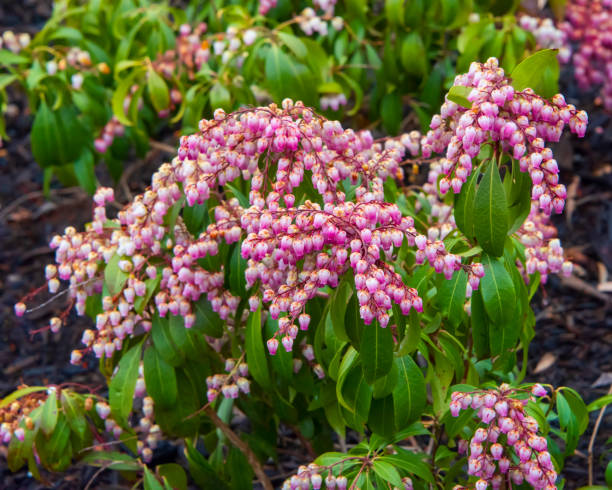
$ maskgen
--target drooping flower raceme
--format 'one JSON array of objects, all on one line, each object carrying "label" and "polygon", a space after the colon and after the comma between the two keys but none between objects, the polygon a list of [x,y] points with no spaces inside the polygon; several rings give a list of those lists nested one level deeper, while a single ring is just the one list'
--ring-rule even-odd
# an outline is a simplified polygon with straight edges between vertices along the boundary
[{"label": "drooping flower raceme", "polygon": [[[537,434],[539,427],[537,421],[525,413],[525,407],[530,400],[546,395],[546,390],[539,384],[534,385],[529,396],[529,391],[513,388],[503,383],[498,389],[482,390],[468,393],[464,392],[454,392],[451,397],[450,412],[456,418],[462,410],[476,409],[480,424],[469,442],[468,474],[479,478],[474,487],[477,490],[485,490],[490,484],[493,489],[499,489],[506,483],[508,489],[514,484],[519,485],[525,481],[536,489],[554,490],[557,477],[550,454],[547,450],[547,439]],[[457,485],[456,490],[467,488]]]},{"label": "drooping flower raceme", "polygon": [[440,191],[444,194],[451,188],[457,194],[471,173],[474,159],[480,152],[484,144],[491,142],[520,162],[520,171],[529,172],[533,183],[532,197],[543,211],[549,215],[553,210],[559,214],[563,209],[566,196],[566,188],[558,180],[558,165],[546,143],[558,141],[566,124],[581,138],[586,132],[587,116],[584,111],[577,111],[573,105],[567,104],[561,94],[555,95],[551,101],[537,95],[530,89],[519,91],[515,90],[494,57],[483,64],[473,62],[468,73],[456,77],[454,85],[471,88],[468,98],[472,105],[467,109],[447,99],[441,108],[441,112],[432,119],[431,128],[424,139],[422,146],[424,156],[445,152],[445,158],[442,162],[442,170],[444,175],[439,184]]},{"label": "drooping flower raceme", "polygon": [[[137,328],[149,330],[154,316],[179,315],[188,329],[197,321],[193,304],[205,298],[224,321],[232,322],[240,300],[224,287],[224,265],[208,270],[201,259],[217,256],[220,245],[243,241],[239,251],[246,262],[246,287],[253,288],[252,309],[260,296],[268,306],[271,318],[278,319],[279,330],[268,345],[271,352],[277,349],[280,337],[285,350],[291,350],[299,329],[307,329],[310,321],[305,305],[320,288],[335,287],[341,277],[351,269],[359,303],[361,318],[368,324],[376,319],[382,328],[388,326],[391,303],[397,303],[405,315],[412,307],[421,312],[423,304],[415,289],[407,287],[392,266],[394,253],[404,242],[416,248],[417,263],[427,261],[448,279],[460,267],[467,271],[475,288],[484,272],[480,264],[463,265],[459,257],[447,252],[442,242],[418,233],[410,216],[402,216],[396,204],[384,202],[384,179],[403,176],[399,165],[406,151],[399,141],[374,142],[370,133],[344,130],[339,123],[326,120],[302,105],[286,100],[281,109],[275,106],[247,109],[228,115],[218,109],[213,120],[201,120],[200,133],[182,138],[177,157],[169,164],[164,164],[153,177],[151,187],[132,201],[111,220],[106,217],[106,204],[114,199],[112,190],[103,188],[96,191],[93,221],[83,233],[70,228],[52,240],[51,246],[56,252],[56,263],[48,266],[46,272],[50,293],[57,293],[62,279],[70,282],[70,295],[79,314],[85,314],[87,298],[101,293],[102,311],[96,315],[96,330],[85,330],[82,341],[99,357],[112,355]],[[192,235],[179,214],[182,208],[208,204],[212,221],[200,234]],[[250,191],[240,203],[234,188],[221,188],[240,177],[250,182]],[[73,351],[72,362],[79,363],[84,351]],[[23,304],[16,305],[16,313],[23,314]],[[347,191],[355,197],[347,200]]]}]

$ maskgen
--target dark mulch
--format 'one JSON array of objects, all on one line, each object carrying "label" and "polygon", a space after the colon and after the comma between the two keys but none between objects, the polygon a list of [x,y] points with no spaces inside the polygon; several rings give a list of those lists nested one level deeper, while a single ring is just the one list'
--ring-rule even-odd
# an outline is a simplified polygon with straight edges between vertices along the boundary
[{"label": "dark mulch", "polygon": [[[571,191],[568,207],[571,211],[556,219],[563,245],[578,265],[577,276],[579,280],[568,283],[553,277],[534,301],[538,319],[535,338],[529,352],[528,379],[576,389],[589,402],[607,393],[612,381],[612,317],[609,309],[611,296],[597,291],[597,284],[606,280],[605,271],[612,271],[612,129],[609,116],[600,108],[592,106],[593,97],[577,96],[568,73],[565,91],[572,102],[589,110],[591,122],[587,136],[583,141],[569,136],[555,150],[562,172],[562,181],[568,185],[573,182],[575,191]],[[29,131],[31,120],[22,96],[15,93],[7,115],[7,126],[11,139],[0,151],[0,367],[0,396],[8,393],[19,384],[80,383],[91,385],[104,384],[93,361],[90,366],[74,367],[67,362],[72,348],[78,345],[81,333],[88,321],[73,316],[59,334],[30,334],[45,324],[45,320],[61,310],[61,301],[52,302],[19,322],[12,314],[14,302],[44,282],[43,266],[53,260],[47,242],[69,224],[80,228],[91,216],[91,200],[83,191],[54,186],[48,199],[43,196],[41,171],[31,157],[29,146]],[[49,14],[51,1],[27,0],[23,2],[0,1],[0,32],[10,27],[16,31],[37,32]],[[587,449],[598,412],[594,412],[576,454],[568,460],[564,473],[568,482],[567,488],[576,488],[587,484]],[[166,155],[155,151],[144,161],[137,161],[127,171],[132,192],[138,192]],[[612,416],[604,416],[593,446],[595,483],[603,484],[605,441],[612,436]],[[95,471],[90,468],[76,468],[63,475],[51,475],[51,487],[59,489],[83,488]],[[0,469],[0,488],[42,488],[23,471],[12,476],[1,464]],[[107,471],[94,487],[122,488],[116,475]],[[100,181],[108,183],[108,177],[100,167]],[[119,195],[125,197],[125,178],[120,187]],[[291,469],[295,461],[290,457],[285,466]]]}]

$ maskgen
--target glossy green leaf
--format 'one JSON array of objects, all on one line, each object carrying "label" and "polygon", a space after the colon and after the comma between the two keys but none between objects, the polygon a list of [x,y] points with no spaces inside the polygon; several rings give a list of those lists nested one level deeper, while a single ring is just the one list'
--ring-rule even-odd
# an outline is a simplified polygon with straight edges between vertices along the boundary
[{"label": "glossy green leaf", "polygon": [[353,288],[348,279],[343,278],[337,288],[331,301],[330,312],[330,316],[334,330],[335,335],[342,341],[348,341],[350,340],[347,334],[345,324],[346,320],[347,306],[353,294]]},{"label": "glossy green leaf", "polygon": [[384,95],[381,102],[380,112],[385,130],[391,135],[395,135],[399,133],[402,117],[403,107],[400,94],[397,91]]},{"label": "glossy green leaf", "polygon": [[473,89],[472,87],[460,86],[452,86],[449,91],[447,95],[447,99],[457,104],[462,107],[469,109],[472,107],[472,102],[468,98]]},{"label": "glossy green leaf", "polygon": [[471,300],[471,320],[473,347],[475,355],[479,359],[487,358],[489,354],[489,325],[490,321],[485,310],[484,303],[482,297],[481,290],[479,289],[473,292]]},{"label": "glossy green leaf", "polygon": [[551,97],[558,92],[558,82],[560,70],[556,49],[546,49],[537,52],[528,57],[518,64],[511,74],[512,84],[516,90],[521,91],[527,88],[531,88],[538,94],[547,98]]},{"label": "glossy green leaf", "polygon": [[201,326],[207,335],[217,338],[221,337],[223,333],[223,322],[217,313],[213,312],[210,302],[204,297],[194,304],[196,316],[196,325]]},{"label": "glossy green leaf", "polygon": [[498,167],[494,161],[490,161],[487,169],[476,192],[474,203],[474,232],[479,244],[490,256],[502,256],[505,241],[508,229],[508,209],[505,191],[500,178]]},{"label": "glossy green leaf", "polygon": [[397,429],[400,430],[419,418],[425,406],[427,396],[424,377],[422,371],[414,361],[411,356],[395,357],[394,362],[398,368],[398,380],[396,388],[393,391],[393,396],[395,411],[395,421]]},{"label": "glossy green leaf", "polygon": [[256,312],[250,313],[247,322],[245,338],[246,348],[246,361],[248,362],[250,375],[263,387],[271,387],[271,382],[269,374],[269,369],[266,357],[266,352],[262,335],[261,312],[261,304]]},{"label": "glossy green leaf", "polygon": [[160,283],[162,278],[162,274],[158,271],[156,277],[147,279],[144,281],[146,287],[144,296],[137,296],[134,301],[134,308],[137,313],[141,314],[148,305],[151,299],[156,292]]},{"label": "glossy green leaf", "polygon": [[61,391],[60,398],[62,409],[70,428],[82,438],[84,438],[88,427],[82,402],[76,394],[64,389]]},{"label": "glossy green leaf", "polygon": [[395,432],[395,418],[394,413],[395,409],[394,404],[393,397],[390,395],[383,398],[373,399],[371,403],[368,420],[368,426],[373,432],[387,438],[392,438]]},{"label": "glossy green leaf", "polygon": [[218,82],[213,84],[209,94],[211,108],[214,112],[217,108],[221,108],[227,111],[231,109],[231,95],[229,91],[224,84]]},{"label": "glossy green leaf", "polygon": [[406,73],[418,77],[423,77],[427,70],[427,53],[421,37],[418,32],[411,32],[404,37],[401,47],[401,59],[402,65]]},{"label": "glossy green leaf", "polygon": [[144,376],[147,392],[153,399],[156,405],[169,408],[175,404],[178,395],[176,376],[174,368],[164,360],[162,356],[158,354],[154,346],[148,346],[145,351],[143,360]]},{"label": "glossy green leaf", "polygon": [[389,455],[385,455],[380,458],[381,461],[385,461],[394,466],[402,469],[406,471],[410,474],[413,474],[429,483],[434,484],[434,479],[428,464],[426,464],[423,460],[424,455],[413,453],[396,446],[393,446],[397,454]]},{"label": "glossy green leaf", "polygon": [[[176,345],[172,337],[170,330],[169,318],[162,318],[157,315],[153,317],[151,333],[153,343],[158,354],[168,363],[173,366],[177,366],[182,364],[185,358],[184,354]],[[180,328],[185,328],[181,326]]]},{"label": "glossy green leaf", "polygon": [[168,108],[170,104],[169,90],[167,85],[163,78],[153,69],[149,69],[147,76],[147,89],[155,110],[159,112]]},{"label": "glossy green leaf", "polygon": [[402,480],[394,465],[386,461],[381,458],[374,460],[372,464],[374,472],[384,480],[396,486],[401,487],[403,486]]},{"label": "glossy green leaf", "polygon": [[144,466],[144,473],[143,478],[144,490],[164,490],[163,486],[158,480],[155,476],[148,468],[149,467]]},{"label": "glossy green leaf", "polygon": [[390,328],[382,328],[375,322],[370,325],[365,325],[361,340],[360,352],[362,363],[363,376],[368,383],[372,384],[378,379],[384,376],[390,371],[393,361],[393,340]]},{"label": "glossy green leaf", "polygon": [[94,168],[94,158],[90,149],[86,149],[74,163],[74,171],[80,186],[92,195],[95,193],[97,186],[97,181]]},{"label": "glossy green leaf", "polygon": [[500,325],[512,319],[516,306],[516,295],[511,277],[504,267],[503,261],[485,254],[482,258],[482,262],[486,273],[480,282],[480,289],[486,313],[493,323]]},{"label": "glossy green leaf", "polygon": [[475,236],[474,227],[474,208],[477,185],[480,172],[480,167],[476,167],[472,172],[463,186],[460,193],[455,197],[454,215],[457,226],[464,234],[467,238],[472,238]]},{"label": "glossy green leaf", "polygon": [[238,296],[243,296],[247,290],[246,285],[245,272],[247,267],[246,260],[241,255],[240,245],[239,243],[234,246],[230,260],[229,273],[230,285],[230,289],[232,293]]},{"label": "glossy green leaf", "polygon": [[282,43],[289,48],[298,59],[304,59],[308,54],[308,50],[305,44],[297,37],[292,34],[280,30],[277,34]]},{"label": "glossy green leaf", "polygon": [[129,349],[122,357],[119,362],[118,369],[111,380],[109,387],[109,403],[113,417],[118,423],[123,425],[127,423],[127,419],[132,409],[135,389],[137,379],[142,348],[142,341]]},{"label": "glossy green leaf", "polygon": [[466,301],[467,275],[465,271],[461,269],[453,273],[452,279],[443,281],[437,296],[442,311],[446,314],[449,321],[452,325],[458,325],[465,315],[463,307]]},{"label": "glossy green leaf", "polygon": [[104,283],[108,290],[110,295],[116,295],[120,293],[126,283],[129,276],[126,272],[122,271],[119,267],[119,263],[122,258],[119,254],[115,253],[106,265],[104,272]]},{"label": "glossy green leaf", "polygon": [[184,469],[179,465],[175,463],[167,463],[157,466],[157,471],[165,485],[174,490],[187,490],[187,477]]},{"label": "glossy green leaf", "polygon": [[40,427],[43,433],[48,437],[52,434],[57,424],[59,412],[57,402],[57,395],[55,389],[51,389],[43,406],[40,421]]}]

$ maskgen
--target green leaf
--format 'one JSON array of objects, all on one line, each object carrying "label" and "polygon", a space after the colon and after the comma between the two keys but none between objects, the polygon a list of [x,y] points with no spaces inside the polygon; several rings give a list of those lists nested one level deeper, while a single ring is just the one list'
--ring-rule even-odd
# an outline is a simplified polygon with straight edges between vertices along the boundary
[{"label": "green leaf", "polygon": [[9,65],[26,63],[30,63],[31,59],[25,56],[16,54],[8,50],[0,49],[0,65]]},{"label": "green leaf", "polygon": [[42,409],[40,424],[40,427],[43,433],[48,437],[52,434],[57,424],[58,420],[59,410],[58,412],[56,389],[51,389],[45,402]]},{"label": "green leaf", "polygon": [[336,385],[336,394],[339,404],[348,409],[348,410],[352,410],[348,402],[344,398],[342,391],[343,385],[350,371],[353,367],[359,357],[358,352],[350,345],[343,358],[338,371],[338,379]]},{"label": "green leaf", "polygon": [[[157,315],[153,317],[151,332],[153,343],[157,352],[166,362],[175,367],[181,365],[185,358],[184,353],[178,349],[172,337],[170,330],[170,323],[168,318],[162,318]],[[183,326],[178,328],[184,328]]]},{"label": "green leaf", "polygon": [[523,60],[511,73],[512,85],[517,91],[521,91],[527,88],[531,88],[538,94],[544,97],[550,98],[558,92],[558,82],[560,70],[556,49],[545,49],[535,53]]},{"label": "green leaf", "polygon": [[516,295],[511,277],[505,268],[502,260],[494,258],[484,254],[482,258],[482,262],[486,273],[480,282],[480,289],[486,313],[493,323],[500,325],[512,319],[516,305]]},{"label": "green leaf", "polygon": [[143,481],[145,490],[164,490],[163,485],[159,482],[155,476],[148,468],[149,467],[144,466],[144,472]]},{"label": "green leaf", "polygon": [[234,249],[231,256],[229,270],[230,282],[230,291],[238,296],[243,296],[247,290],[246,285],[245,272],[247,267],[246,260],[241,256],[240,243],[234,245]]},{"label": "green leaf", "polygon": [[203,297],[194,304],[194,307],[196,315],[196,326],[201,327],[206,334],[215,338],[220,338],[223,334],[223,322],[216,312],[214,312],[210,303],[207,298]]},{"label": "green leaf", "polygon": [[167,84],[164,80],[154,69],[150,68],[147,75],[147,88],[154,107],[158,112],[168,108],[170,104],[169,91]]},{"label": "green leaf", "polygon": [[74,171],[80,186],[92,196],[95,192],[97,187],[97,181],[94,168],[94,157],[92,153],[89,149],[86,149],[74,163]]},{"label": "green leaf", "polygon": [[111,105],[113,113],[118,120],[122,124],[126,126],[132,126],[133,122],[126,116],[124,109],[124,103],[133,85],[135,84],[137,77],[141,76],[146,72],[140,68],[133,71],[128,76],[117,83],[117,86],[113,94],[111,101]]},{"label": "green leaf", "polygon": [[468,98],[473,89],[472,87],[458,86],[452,86],[447,95],[447,99],[465,108],[470,109],[472,106],[472,102]]},{"label": "green leaf", "polygon": [[393,361],[393,341],[392,334],[389,328],[382,328],[375,322],[370,325],[365,326],[362,337],[360,347],[360,353],[362,361],[362,365],[363,375],[366,381],[371,384],[378,379],[386,375],[391,369]]},{"label": "green leaf", "polygon": [[444,280],[439,290],[437,297],[439,303],[442,310],[446,315],[450,323],[455,326],[460,323],[464,316],[464,305],[466,301],[467,275],[465,271],[461,269],[455,272],[450,280]]},{"label": "green leaf", "polygon": [[349,281],[345,278],[343,278],[337,288],[330,304],[330,316],[336,337],[342,341],[348,341],[350,340],[346,332],[345,325],[346,320],[347,306],[353,294],[353,288]]},{"label": "green leaf", "polygon": [[171,408],[176,402],[178,393],[176,375],[174,368],[163,359],[157,352],[154,346],[151,345],[145,350],[143,362],[145,384],[147,388],[147,392],[153,399],[156,405],[164,407]]},{"label": "green leaf", "polygon": [[84,438],[88,427],[83,407],[81,401],[78,396],[71,392],[66,390],[62,390],[60,396],[62,409],[70,428],[82,438]]},{"label": "green leaf", "polygon": [[565,440],[566,444],[564,455],[568,456],[573,453],[577,446],[579,437],[578,423],[576,417],[572,411],[568,402],[562,393],[558,391],[556,399],[560,425],[566,432]]},{"label": "green leaf", "polygon": [[413,474],[433,485],[434,479],[428,464],[426,464],[423,460],[424,455],[413,453],[396,446],[393,446],[397,454],[391,455],[385,455],[379,458],[383,461],[387,462],[395,467],[402,468],[410,474]]},{"label": "green leaf", "polygon": [[80,459],[80,462],[95,467],[107,467],[114,470],[121,471],[139,471],[142,467],[140,463],[130,455],[116,451],[93,451],[88,453]]},{"label": "green leaf", "polygon": [[315,97],[316,92],[312,90],[313,84],[313,76],[306,66],[296,61],[290,57],[277,45],[272,45],[267,51],[265,59],[265,80],[274,96],[278,99],[285,97],[291,97],[295,99],[303,100],[307,104],[313,105],[316,102]]},{"label": "green leaf", "polygon": [[418,32],[412,32],[404,37],[401,47],[401,60],[404,70],[410,75],[417,77],[423,77],[427,70],[427,53],[421,37]]},{"label": "green leaf", "polygon": [[383,398],[375,399],[372,400],[368,419],[368,425],[373,432],[389,439],[392,438],[395,432],[395,418],[394,413],[395,409],[394,404],[393,397],[390,395]]},{"label": "green leaf", "polygon": [[499,171],[495,161],[490,161],[476,193],[474,203],[474,231],[478,242],[485,252],[493,256],[502,256],[504,248],[504,244],[508,229],[508,215],[507,202],[504,188],[500,178]]},{"label": "green leaf", "polygon": [[140,341],[126,352],[120,360],[117,371],[111,380],[109,387],[109,403],[113,417],[118,423],[123,425],[127,424],[127,419],[132,409],[135,387],[137,380],[142,347],[142,341]]},{"label": "green leaf", "polygon": [[605,406],[612,404],[612,395],[605,395],[597,399],[592,402],[586,407],[589,412],[600,409]]},{"label": "green leaf", "polygon": [[402,25],[404,24],[404,6],[405,2],[402,0],[385,0],[385,16],[390,25],[394,26],[398,23]]},{"label": "green leaf", "polygon": [[187,443],[185,446],[185,455],[188,461],[190,475],[198,486],[201,488],[213,488],[223,490],[227,488],[227,486],[218,476],[211,465],[198,450]]},{"label": "green leaf", "polygon": [[419,418],[425,406],[427,396],[424,377],[421,370],[414,361],[411,356],[396,357],[394,363],[397,365],[399,374],[396,388],[393,391],[393,396],[395,411],[395,420],[396,428],[400,430]]},{"label": "green leaf", "polygon": [[4,89],[7,86],[13,82],[17,80],[18,76],[11,74],[0,74],[0,90]]},{"label": "green leaf", "polygon": [[400,94],[397,91],[384,95],[381,102],[380,112],[385,130],[392,135],[395,135],[399,133],[401,123],[403,108]]},{"label": "green leaf", "polygon": [[474,353],[478,359],[483,359],[489,356],[489,320],[485,310],[484,303],[482,297],[481,290],[479,289],[474,291],[471,300],[471,316],[472,336]]},{"label": "green leaf", "polygon": [[175,463],[168,463],[157,466],[157,472],[162,479],[165,485],[175,490],[187,490],[187,477],[183,468],[179,465]]},{"label": "green leaf", "polygon": [[[368,384],[363,376],[359,366],[355,366],[350,369],[343,382],[342,387],[342,396],[347,406],[348,411],[354,416],[357,425],[361,425],[367,420],[372,399],[372,389]],[[358,429],[361,427],[352,427]]]},{"label": "green leaf", "polygon": [[246,346],[246,359],[248,363],[250,375],[264,388],[271,386],[269,371],[264,344],[262,336],[261,313],[261,304],[256,312],[250,313],[247,322],[245,338]]},{"label": "green leaf", "polygon": [[454,216],[458,228],[463,232],[466,237],[471,238],[475,237],[474,226],[474,207],[478,178],[480,171],[480,167],[476,167],[472,172],[463,186],[460,193],[455,196]]},{"label": "green leaf", "polygon": [[209,94],[210,98],[210,104],[213,111],[217,109],[217,108],[221,108],[227,111],[231,109],[231,95],[229,90],[225,86],[225,85],[219,82],[215,82],[212,87]]},{"label": "green leaf", "polygon": [[141,314],[144,310],[155,293],[162,279],[162,275],[159,270],[156,277],[147,279],[145,281],[145,294],[142,296],[137,296],[134,301],[134,308],[137,313]]},{"label": "green leaf", "polygon": [[118,254],[116,252],[106,265],[104,272],[104,283],[108,290],[110,295],[114,296],[120,293],[126,283],[129,276],[128,273],[122,271],[119,267],[119,261],[123,258]]},{"label": "green leaf", "polygon": [[399,487],[403,487],[402,479],[394,466],[381,458],[373,460],[373,469],[375,473],[387,482]]},{"label": "green leaf", "polygon": [[0,400],[0,408],[7,406],[13,402],[21,397],[25,396],[32,393],[43,391],[47,391],[49,387],[43,386],[33,386],[31,387],[27,387],[19,389],[8,395],[4,398]]},{"label": "green leaf", "polygon": [[283,31],[279,31],[277,34],[282,43],[289,48],[298,59],[304,59],[308,55],[308,51],[304,43],[297,37],[292,34]]}]

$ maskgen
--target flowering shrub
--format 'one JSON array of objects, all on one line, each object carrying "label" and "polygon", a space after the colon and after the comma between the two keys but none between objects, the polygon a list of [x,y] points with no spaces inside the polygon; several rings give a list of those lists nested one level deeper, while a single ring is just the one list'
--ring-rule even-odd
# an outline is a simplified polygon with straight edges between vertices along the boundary
[{"label": "flowering shrub", "polygon": [[[196,132],[199,120],[219,107],[228,111],[246,105],[279,102],[285,97],[299,99],[331,116],[369,114],[370,121],[379,121],[389,134],[397,135],[403,128],[408,103],[425,127],[455,75],[453,51],[458,52],[457,69],[464,72],[472,61],[498,57],[506,70],[510,70],[540,43],[540,47],[557,47],[557,39],[544,24],[531,36],[532,26],[514,18],[515,2],[417,1],[407,5],[395,0],[385,2],[349,1],[281,2],[252,0],[230,4],[190,1],[184,10],[145,0],[108,2],[56,1],[53,17],[34,38],[6,32],[0,51],[0,108],[6,100],[5,87],[14,84],[25,90],[33,114],[32,149],[37,162],[44,168],[47,183],[54,173],[65,184],[79,184],[93,194],[96,187],[95,162],[104,159],[114,179],[118,178],[133,146],[142,155],[151,140],[168,127],[179,127],[182,135]],[[1,121],[0,138],[8,138]]]},{"label": "flowering shrub", "polygon": [[[192,481],[204,488],[251,487],[253,476],[267,489],[273,486],[261,463],[276,458],[277,433],[282,424],[297,433],[315,461],[289,477],[282,488],[415,488],[440,487],[501,488],[525,481],[535,488],[557,488],[564,459],[572,454],[588,422],[588,409],[571,389],[521,385],[535,320],[529,301],[549,274],[571,272],[548,217],[562,210],[565,196],[548,142],[558,141],[565,126],[581,137],[588,118],[558,95],[546,99],[558,69],[555,51],[541,51],[524,60],[508,77],[494,57],[457,77],[427,135],[413,133],[375,140],[369,131],[352,131],[293,100],[227,113],[220,108],[191,135],[182,137],[176,157],[155,172],[150,187],[110,218],[106,208],[114,198],[112,189],[99,188],[94,195],[93,219],[82,232],[70,227],[51,241],[56,260],[45,269],[50,294],[68,294],[67,310],[48,323],[53,332],[62,328],[71,309],[94,320],[70,358],[75,365],[95,356],[108,383],[108,396],[77,392],[69,386],[23,387],[0,402],[1,439],[8,444],[8,466],[14,471],[27,464],[33,475],[40,478],[39,468],[63,471],[73,459],[142,476],[144,488],[185,487],[188,475],[177,463],[155,465],[155,451],[161,438],[180,441]],[[404,168],[430,164],[429,180],[421,189],[406,189]],[[334,452],[334,437],[343,447],[348,428],[361,439],[350,451]],[[230,423],[234,414],[245,414],[251,425],[239,436]],[[26,303],[14,306],[18,317],[28,313]]]}]

